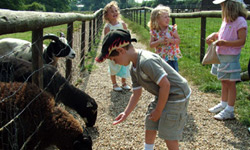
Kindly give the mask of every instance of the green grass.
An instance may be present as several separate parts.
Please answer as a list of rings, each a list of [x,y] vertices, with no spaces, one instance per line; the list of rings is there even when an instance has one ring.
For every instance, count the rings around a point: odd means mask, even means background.
[[[7,38],[16,38],[26,40],[31,42],[32,40],[32,31],[26,31],[28,32],[23,32],[8,34],[2,35],[1,34],[0,39]],[[63,32],[66,36],[67,32],[67,24],[63,24],[65,25],[61,25],[45,28],[44,27],[43,34],[43,35],[51,33],[51,34],[55,34],[55,35],[59,36],[60,32]],[[81,22],[77,21],[78,22],[74,22],[74,31],[80,30],[79,29],[79,28],[81,24]],[[44,44],[48,45],[50,41],[48,40],[44,40]]]
[[[197,86],[198,86],[201,91],[206,92],[216,93],[216,94],[220,95],[221,89],[221,84],[219,80],[214,76],[210,74],[211,65],[206,65],[204,66],[200,64],[200,22],[201,22],[200,18],[188,19],[182,19],[176,18],[176,23],[178,26],[178,32],[181,39],[181,43],[180,46],[183,57],[179,61],[180,74],[181,74],[191,82]],[[240,122],[246,125],[250,126],[250,86],[249,82],[243,82],[237,83],[237,98],[235,106],[236,108],[236,113],[238,114]],[[132,31],[137,34],[138,41],[148,46],[148,50],[153,50],[149,48],[149,44],[150,36],[149,31],[143,27],[143,24],[141,25],[135,23],[123,17],[124,20]],[[246,71],[248,63],[250,56],[250,42],[248,42],[250,34],[249,30],[248,32],[247,41],[245,45],[242,49],[240,61],[242,71]],[[213,32],[217,32],[219,30],[221,23],[221,18],[207,18],[206,31],[206,37]],[[248,24],[250,24],[250,21],[248,20]]]

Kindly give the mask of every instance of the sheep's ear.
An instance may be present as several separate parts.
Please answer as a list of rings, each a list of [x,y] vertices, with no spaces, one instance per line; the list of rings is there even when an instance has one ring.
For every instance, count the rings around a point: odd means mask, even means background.
[[[43,40],[48,39],[55,40],[53,41],[58,41],[59,39],[59,37],[54,34],[47,34],[43,36]]]

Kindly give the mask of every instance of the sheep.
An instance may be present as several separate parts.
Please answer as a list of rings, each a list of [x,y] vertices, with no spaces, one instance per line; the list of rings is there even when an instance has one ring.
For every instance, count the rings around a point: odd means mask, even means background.
[[[52,95],[57,102],[61,102],[65,105],[73,109],[81,116],[85,123],[87,127],[91,127],[95,124],[97,117],[97,110],[98,106],[95,100],[83,91],[82,91],[75,87],[66,80],[58,71],[53,65],[44,64],[43,69],[43,88]],[[15,81],[18,82],[23,82],[27,81],[31,82],[32,66],[30,62],[20,59],[11,57],[7,57],[9,58],[0,59],[0,81],[7,82]]]
[[[46,34],[43,38],[43,40],[47,39],[51,39],[52,40],[48,46],[43,45],[43,50],[44,48],[43,55],[43,60],[45,64],[51,64],[55,66],[56,66],[59,57],[65,57],[71,59],[75,58],[76,53],[75,52],[68,44],[68,43],[63,33],[60,33],[61,37],[57,37],[56,35],[52,34]],[[5,38],[0,40],[0,56],[4,57],[5,56],[14,56],[18,58],[24,59],[31,62],[32,60],[32,51],[31,46],[32,48],[32,43],[28,41],[23,40],[14,38]]]
[[[0,82],[0,119],[1,117],[0,126],[0,149],[24,149],[31,150],[35,149],[42,150],[51,146],[54,145],[61,150],[92,150],[92,140],[90,136],[85,133],[82,127],[78,121],[68,112],[61,108],[55,105],[55,103],[53,99],[48,93],[43,91],[34,84],[30,83],[11,82],[13,83]]]

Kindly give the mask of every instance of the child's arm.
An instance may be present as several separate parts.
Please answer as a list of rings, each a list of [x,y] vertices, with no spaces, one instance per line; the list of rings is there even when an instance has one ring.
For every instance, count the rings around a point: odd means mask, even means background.
[[[218,32],[215,32],[211,34],[206,38],[206,43],[209,44],[213,43],[212,42],[217,40],[218,38]]]
[[[127,31],[127,27],[125,23],[123,21],[122,26],[123,24],[123,29],[126,29]]]
[[[216,45],[219,46],[223,46],[236,47],[243,46],[245,44],[246,38],[246,29],[244,28],[240,28],[242,29],[239,29],[237,33],[238,33],[238,39],[233,41],[219,40],[216,42]]]
[[[164,42],[164,38],[158,39],[160,40],[155,40],[154,37],[151,36],[150,41],[150,48],[154,48],[161,44],[164,44],[165,40]]]
[[[110,29],[107,25],[104,29],[104,35],[106,35],[109,31],[110,33]]]
[[[155,109],[151,112],[149,119],[153,121],[158,121],[160,118],[162,112],[165,106],[168,99],[170,87],[170,83],[166,76],[164,77],[163,77],[158,85],[160,86],[158,98],[158,102]]]
[[[125,110],[116,117],[114,123],[113,121],[113,125],[119,124],[120,123],[125,120],[134,109],[136,106],[138,102],[142,92],[142,88],[135,90],[133,90],[133,94],[131,96],[128,104]]]
[[[169,43],[174,44],[175,44],[179,45],[180,43],[180,38],[178,34],[177,30],[173,33],[173,37],[175,38],[171,39],[167,38],[166,37],[165,42],[169,44]]]

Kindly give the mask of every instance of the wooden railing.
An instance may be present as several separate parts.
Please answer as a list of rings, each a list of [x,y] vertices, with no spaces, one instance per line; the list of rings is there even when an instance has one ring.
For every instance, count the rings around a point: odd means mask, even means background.
[[[38,70],[43,66],[42,56],[43,32],[44,28],[49,27],[65,24],[68,24],[67,31],[67,39],[69,42],[69,44],[72,48],[73,34],[73,23],[76,21],[82,21],[81,52],[81,65],[84,65],[84,55],[86,47],[85,48],[85,43],[88,39],[88,43],[95,43],[95,36],[99,31],[103,23],[102,20],[102,9],[100,9],[93,14],[87,14],[89,15],[78,13],[56,13],[28,11],[15,11],[3,9],[0,9],[0,35],[19,32],[32,31],[32,58],[33,70]],[[37,71],[32,77],[32,82],[36,84],[41,88],[43,84],[42,77],[42,71]],[[66,62],[66,78],[70,78],[72,64],[71,60],[67,59]],[[85,26],[87,20],[89,23],[89,38],[85,39]],[[91,49],[91,44],[89,44],[88,51],[92,50]]]

